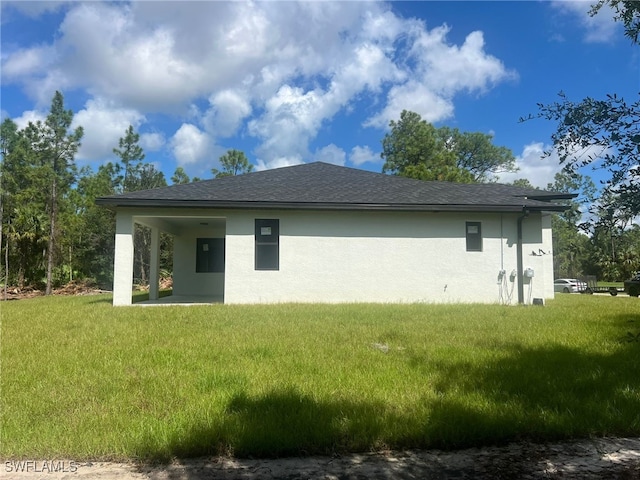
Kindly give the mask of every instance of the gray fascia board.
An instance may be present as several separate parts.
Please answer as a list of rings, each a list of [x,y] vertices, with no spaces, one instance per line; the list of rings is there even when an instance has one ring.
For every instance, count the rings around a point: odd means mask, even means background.
[[[128,207],[163,208],[169,207],[176,208],[200,208],[273,210],[277,209],[288,210],[330,210],[353,211],[414,211],[437,212],[521,212],[525,210],[534,211],[565,211],[567,206],[549,204],[532,206],[524,204],[505,205],[477,204],[366,204],[342,203],[266,202],[236,202],[196,200],[160,200],[138,199],[117,199],[101,198],[96,200],[96,204],[112,208]]]
[[[534,200],[544,201],[555,200],[570,200],[577,197],[579,194],[571,193],[554,193],[546,195],[529,195],[525,197]]]

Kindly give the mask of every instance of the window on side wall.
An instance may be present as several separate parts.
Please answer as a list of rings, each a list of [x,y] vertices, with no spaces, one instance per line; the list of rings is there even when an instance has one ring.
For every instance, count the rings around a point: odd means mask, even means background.
[[[196,267],[196,273],[209,273],[224,272],[225,262],[224,263],[225,253],[225,238],[197,238]]]
[[[279,270],[279,219],[255,219],[255,270]]]
[[[466,250],[473,252],[481,252],[483,244],[482,239],[481,222],[466,222]]]

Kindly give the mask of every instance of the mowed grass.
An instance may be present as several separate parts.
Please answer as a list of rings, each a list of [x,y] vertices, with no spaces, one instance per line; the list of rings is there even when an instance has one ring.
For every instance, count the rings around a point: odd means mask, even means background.
[[[110,296],[38,298],[1,304],[1,419],[0,458],[139,459],[164,459],[205,455],[268,456],[323,454],[391,448],[452,448],[501,443],[517,439],[548,440],[575,437],[640,434],[640,299],[627,297],[559,295],[545,307],[506,307],[486,305],[310,305],[142,307],[112,308]]]

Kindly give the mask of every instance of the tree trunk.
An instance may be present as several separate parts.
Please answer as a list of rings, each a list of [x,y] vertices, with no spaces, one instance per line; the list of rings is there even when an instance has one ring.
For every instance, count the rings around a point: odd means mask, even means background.
[[[55,175],[54,176],[52,184],[51,201],[51,214],[48,247],[47,270],[47,278],[45,295],[50,295],[52,292],[52,276],[55,240],[55,230],[57,207],[56,197],[57,183]]]
[[[0,255],[2,251],[3,239],[3,202],[4,192],[2,188],[2,172],[0,172]],[[3,158],[5,158],[5,154],[3,152]],[[5,287],[6,285],[6,279],[5,281]],[[6,296],[5,294],[5,298],[6,300]]]
[[[6,302],[7,296],[7,287],[9,276],[9,238],[7,234],[7,239],[5,247],[5,267],[4,272],[5,276],[4,287],[4,299]],[[10,222],[9,220],[9,224],[10,226]],[[7,230],[9,231],[9,227]]]

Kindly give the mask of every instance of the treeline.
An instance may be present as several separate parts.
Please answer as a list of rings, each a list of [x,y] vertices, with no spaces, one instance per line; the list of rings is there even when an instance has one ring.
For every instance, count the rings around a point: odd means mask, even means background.
[[[87,280],[106,288],[112,287],[115,223],[115,213],[94,204],[97,197],[167,186],[166,177],[151,163],[145,162],[145,154],[139,143],[139,136],[130,125],[113,150],[114,160],[98,167],[96,171],[89,167],[78,168],[74,160],[84,134],[81,127],[71,130],[73,111],[65,109],[63,95],[56,91],[47,118],[19,129],[14,121],[6,118],[1,124],[0,146],[2,157],[0,169],[0,283],[6,291],[7,286],[44,288],[47,293],[57,286],[76,280]],[[640,268],[640,226],[632,224],[633,213],[617,203],[621,200],[609,194],[595,201],[595,188],[590,180],[575,173],[563,172],[547,187],[554,190],[582,192],[578,201],[570,202],[568,211],[554,217],[554,243],[556,276],[575,277],[590,273],[607,280],[622,280]],[[424,179],[472,182],[495,181],[496,173],[515,169],[515,158],[509,149],[493,145],[491,135],[461,132],[443,127],[437,129],[412,112],[404,112],[398,122],[391,122],[391,130],[383,139],[383,172]],[[134,275],[136,284],[148,283],[150,231],[137,224],[135,235]],[[212,175],[218,177],[249,172],[253,167],[242,151],[230,150],[219,159],[222,170],[212,169]],[[161,235],[161,276],[172,274],[172,236]],[[593,205],[589,229],[581,225],[580,209],[586,204]],[[193,181],[179,166],[170,180],[173,185]],[[514,183],[529,186],[525,179]]]
[[[578,278],[594,274],[599,280],[612,281],[620,281],[631,278],[634,273],[640,270],[640,225],[632,223],[635,217],[635,213],[624,200],[623,195],[608,192],[602,193],[596,199],[596,187],[590,178],[579,174],[564,171],[556,174],[554,183],[548,185],[547,190],[579,193],[577,200],[567,202],[569,209],[560,214],[554,214],[552,218],[554,257],[554,270],[556,278]],[[582,220],[586,214],[587,220]]]
[[[115,233],[115,213],[94,204],[97,197],[167,186],[166,177],[151,163],[145,162],[145,154],[139,143],[139,136],[130,125],[113,149],[114,160],[101,166],[95,171],[89,167],[78,168],[74,160],[84,134],[81,127],[70,132],[74,112],[64,109],[64,96],[56,91],[47,118],[43,121],[31,122],[23,129],[19,129],[14,121],[8,118],[1,123],[0,144],[2,159],[0,167],[0,282],[6,294],[7,286],[44,288],[48,294],[53,288],[75,280],[86,280],[106,288],[112,288]],[[134,267],[135,283],[146,285],[149,277],[150,251],[150,230],[137,224],[134,239]],[[219,159],[222,169],[212,169],[212,176],[219,177],[250,172],[253,167],[242,151],[230,150]],[[172,236],[161,234],[160,274],[170,276],[172,272]],[[173,185],[201,180],[188,176],[182,167],[177,167],[170,180]]]
[[[28,285],[43,288],[49,294],[53,287],[75,280],[88,279],[107,288],[111,287],[114,249],[115,214],[94,204],[97,197],[168,185],[163,173],[152,164],[144,162],[145,155],[138,143],[139,137],[130,126],[113,151],[118,160],[101,166],[94,172],[89,166],[79,169],[75,162],[75,155],[82,141],[83,131],[81,127],[70,132],[74,112],[65,109],[63,95],[56,91],[48,117],[43,121],[31,122],[21,131],[10,118],[2,122],[0,140],[2,159],[0,174],[0,250],[2,258],[2,284],[21,287]],[[138,226],[135,237],[136,247],[135,272],[140,282],[144,283],[148,277],[148,253],[144,246],[149,243],[148,232]],[[162,258],[164,266],[170,266],[170,258]],[[180,181],[188,182],[189,178],[183,172]],[[165,244],[171,237],[162,237]]]

